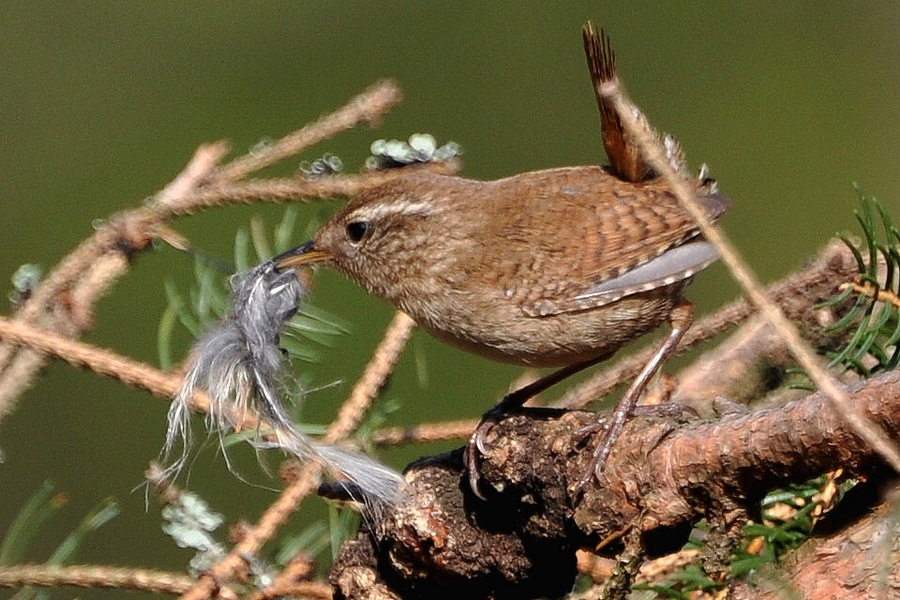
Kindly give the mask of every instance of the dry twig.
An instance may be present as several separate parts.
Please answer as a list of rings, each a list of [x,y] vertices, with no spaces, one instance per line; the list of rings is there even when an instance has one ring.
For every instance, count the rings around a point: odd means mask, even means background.
[[[194,579],[184,574],[141,569],[130,567],[117,567],[86,565],[56,566],[43,565],[19,565],[10,567],[0,567],[0,587],[16,587],[33,586],[48,587],[71,586],[86,588],[111,588],[174,595],[181,594],[194,583]],[[225,600],[236,599],[240,596],[226,585],[218,589],[219,596]]]

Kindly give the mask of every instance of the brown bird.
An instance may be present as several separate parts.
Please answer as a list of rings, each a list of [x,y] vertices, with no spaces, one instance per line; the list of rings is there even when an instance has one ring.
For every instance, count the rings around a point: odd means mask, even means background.
[[[505,397],[485,418],[470,440],[467,457],[473,491],[480,496],[476,451],[483,451],[484,435],[500,416],[520,406],[530,397],[571,374],[612,355],[625,344],[668,320],[674,328],[657,354],[621,400],[611,419],[603,422],[604,438],[595,451],[594,472],[598,472],[649,379],[677,344],[691,320],[692,310],[681,294],[693,275],[717,259],[716,251],[700,237],[697,227],[663,182],[646,167],[601,98],[603,136],[612,167],[578,166],[536,171],[488,182],[419,171],[359,194],[323,226],[311,241],[275,259],[278,269],[327,264],[411,316],[423,328],[445,343],[495,360],[536,367],[563,367],[554,373]],[[586,26],[585,41],[595,85],[616,80],[615,61],[608,47]],[[711,181],[698,178],[689,182],[712,220],[722,215],[730,204]],[[683,172],[680,155],[673,151],[673,160]]]

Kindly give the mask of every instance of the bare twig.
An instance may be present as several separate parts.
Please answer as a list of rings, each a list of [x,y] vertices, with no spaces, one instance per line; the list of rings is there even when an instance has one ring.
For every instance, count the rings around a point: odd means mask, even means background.
[[[411,443],[425,443],[437,441],[445,441],[459,439],[467,439],[480,422],[476,420],[460,420],[446,422],[418,424],[406,427],[401,426],[379,429],[373,433],[372,442],[379,446],[392,446]]]
[[[116,567],[85,565],[62,566],[54,565],[19,565],[10,567],[0,567],[0,587],[13,587],[36,586],[44,587],[71,586],[86,588],[111,588],[174,595],[181,594],[196,582],[193,578],[177,573],[140,569],[129,567]],[[224,599],[236,599],[240,596],[229,588],[224,586],[218,589],[219,596]]]
[[[237,181],[248,175],[296,154],[317,143],[362,122],[373,124],[402,99],[401,91],[395,82],[387,80],[374,85],[353,99],[340,109],[321,118],[317,121],[269,145],[263,147],[233,161],[228,165],[219,170],[215,177],[217,181]]]
[[[150,365],[133,360],[106,349],[101,348],[30,325],[0,317],[0,339],[7,343],[26,346],[37,355],[57,357],[76,367],[89,369],[95,373],[118,380],[125,384],[168,399],[178,392],[183,382],[183,376],[179,373],[166,373]],[[253,411],[232,409],[236,412],[230,417],[244,430],[259,430],[261,435],[268,435],[270,430],[262,427],[260,416]],[[211,401],[206,391],[196,389],[190,403],[193,411],[208,414]]]
[[[356,428],[362,416],[392,372],[400,353],[405,346],[415,326],[415,322],[404,313],[397,311],[393,319],[387,328],[382,340],[347,400],[343,404],[339,413],[329,427],[323,439],[327,442],[332,443],[345,437]]]
[[[247,565],[247,558],[256,554],[265,542],[269,540],[277,530],[297,508],[302,500],[312,492],[318,484],[321,468],[317,463],[307,463],[302,469],[300,476],[282,491],[278,498],[267,508],[258,521],[232,549],[227,556],[204,573],[198,581],[181,595],[183,600],[197,600],[211,597],[222,581],[227,581]]]
[[[57,357],[76,367],[87,368],[98,374],[116,379],[128,385],[146,390],[156,395],[171,397],[178,389],[181,383],[181,375],[167,374],[149,365],[129,359],[110,351],[82,342],[24,323],[0,317],[0,339],[8,343],[26,346],[33,351],[45,355]]]
[[[323,600],[330,600],[333,596],[333,591],[331,586],[325,582],[307,581],[292,583],[274,584],[265,588],[259,592],[250,597],[250,600],[264,600],[287,597],[292,598]]]
[[[215,143],[202,145],[198,148],[188,165],[174,180],[156,194],[152,203],[156,209],[166,209],[178,205],[182,199],[191,195],[205,181],[211,176],[217,164],[224,158],[228,151],[227,143],[220,141]]]
[[[39,316],[32,320],[16,317],[15,320],[20,323],[41,322],[68,336],[76,337],[90,326],[92,319],[92,305],[106,290],[110,284],[127,270],[127,258],[120,254],[106,254],[98,256],[82,275],[78,281],[74,282],[64,304],[50,307],[52,311]],[[0,345],[0,420],[14,408],[14,402],[22,392],[30,386],[33,377],[44,361],[42,357],[26,349],[20,349],[7,345]]]
[[[63,260],[36,289],[34,293],[14,317],[17,322],[38,324],[69,337],[76,337],[90,326],[91,307],[116,279],[127,271],[128,257],[132,252],[145,248],[151,240],[153,224],[157,221],[150,208],[145,206],[111,218]],[[0,348],[0,419],[12,409],[13,402],[29,385],[34,374],[43,363],[43,359],[29,350],[3,344]],[[196,185],[208,174],[223,150],[217,146],[205,146],[200,148],[182,172],[164,191],[164,196]]]
[[[280,598],[284,597],[323,600],[330,600],[333,596],[333,591],[332,586],[324,582],[307,581],[307,582],[292,583],[281,585],[273,585],[263,590],[263,594],[251,596],[251,600],[264,600],[272,598]]]
[[[189,214],[195,211],[226,204],[261,202],[303,202],[314,199],[324,199],[355,195],[365,190],[382,184],[394,178],[408,176],[411,171],[423,169],[440,173],[454,173],[460,169],[460,161],[448,160],[438,163],[431,163],[381,171],[371,171],[360,174],[333,175],[310,179],[272,178],[230,183],[218,183],[197,189],[181,198],[178,203],[165,207],[162,216],[167,217]]]
[[[397,175],[396,171],[374,172],[359,175],[336,175],[312,179],[275,179],[255,180],[207,187],[193,192],[171,210],[173,214],[187,214],[197,210],[227,204],[266,201],[277,202],[320,199],[352,195],[370,187],[380,184]]]
[[[852,404],[845,388],[822,365],[819,359],[808,345],[800,336],[795,326],[768,296],[752,272],[729,241],[711,222],[685,182],[673,169],[666,158],[665,151],[649,132],[636,121],[634,108],[626,98],[618,84],[605,87],[602,91],[614,104],[626,130],[638,140],[648,161],[665,180],[673,192],[698,225],[706,239],[715,246],[733,276],[752,302],[785,340],[786,345],[813,382],[833,403],[836,411],[850,424],[852,428],[900,473],[900,450],[868,419]]]
[[[283,571],[272,584],[256,592],[248,598],[251,600],[264,600],[287,597],[292,598],[308,598],[320,600],[330,600],[333,596],[333,591],[331,586],[325,582],[311,581],[295,581],[283,580],[282,575],[287,571]]]
[[[295,596],[306,596],[318,598],[332,598],[332,587],[324,583],[308,581],[314,573],[315,565],[310,556],[303,553],[297,553],[273,579],[271,583],[263,588],[256,591],[250,596],[249,600],[265,600],[272,598]]]
[[[892,305],[896,307],[900,307],[900,298],[891,290],[887,290],[879,289],[868,282],[862,284],[855,282],[845,282],[839,286],[839,290],[851,289],[858,293],[875,299],[880,302]]]

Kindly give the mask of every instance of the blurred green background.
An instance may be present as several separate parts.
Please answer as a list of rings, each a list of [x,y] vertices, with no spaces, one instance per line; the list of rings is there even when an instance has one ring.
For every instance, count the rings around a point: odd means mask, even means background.
[[[380,77],[395,77],[407,98],[376,130],[355,129],[314,149],[306,160],[330,151],[342,157],[349,171],[359,167],[373,139],[427,131],[465,147],[465,175],[490,179],[543,167],[602,162],[597,112],[581,49],[580,26],[591,18],[611,35],[627,90],[655,126],[680,138],[693,168],[706,161],[734,206],[723,224],[764,281],[775,279],[802,264],[837,230],[855,230],[852,211],[858,204],[850,183],[856,181],[900,216],[900,76],[900,5],[893,3],[532,2],[513,3],[307,2],[291,3],[3,3],[0,7],[0,273],[6,280],[22,262],[50,267],[92,232],[92,221],[139,204],[177,174],[199,143],[225,138],[240,154],[266,138],[275,138],[338,106]],[[158,509],[133,490],[163,442],[167,401],[53,362],[0,426],[0,534],[29,496],[49,477],[69,496],[69,503],[32,547],[27,560],[42,561],[88,509],[110,494],[122,503],[124,514],[91,537],[78,561],[181,569],[192,554],[170,544],[159,529]],[[386,394],[403,402],[390,424],[475,417],[495,401],[521,371],[462,354],[416,334]],[[137,257],[133,270],[96,307],[96,325],[86,340],[156,364],[156,327],[165,307],[164,280],[187,286],[192,276],[190,259],[167,248]],[[320,273],[313,302],[350,322],[354,330],[317,365],[303,366],[313,384],[344,383],[309,395],[302,415],[324,424],[352,385],[390,318],[390,309],[332,273]],[[235,451],[250,486],[234,477],[209,447],[191,473],[190,484],[230,519],[253,519],[274,497],[278,482],[262,473],[247,452]],[[256,214],[274,226],[282,207],[231,207],[182,219],[174,225],[206,251],[230,259],[234,232]],[[735,288],[720,265],[698,277],[689,294],[704,313],[735,296]],[[450,448],[452,444],[382,453],[397,468],[423,453]],[[304,208],[301,224],[320,221],[336,203]],[[322,508],[309,503],[304,514],[322,515]],[[296,161],[272,173],[292,173]]]

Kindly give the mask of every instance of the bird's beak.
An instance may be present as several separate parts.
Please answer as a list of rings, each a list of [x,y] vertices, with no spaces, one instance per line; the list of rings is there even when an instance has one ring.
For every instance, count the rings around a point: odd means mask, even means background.
[[[277,270],[281,270],[300,267],[313,264],[324,262],[328,256],[326,252],[315,249],[313,241],[309,241],[282,254],[272,259]]]

